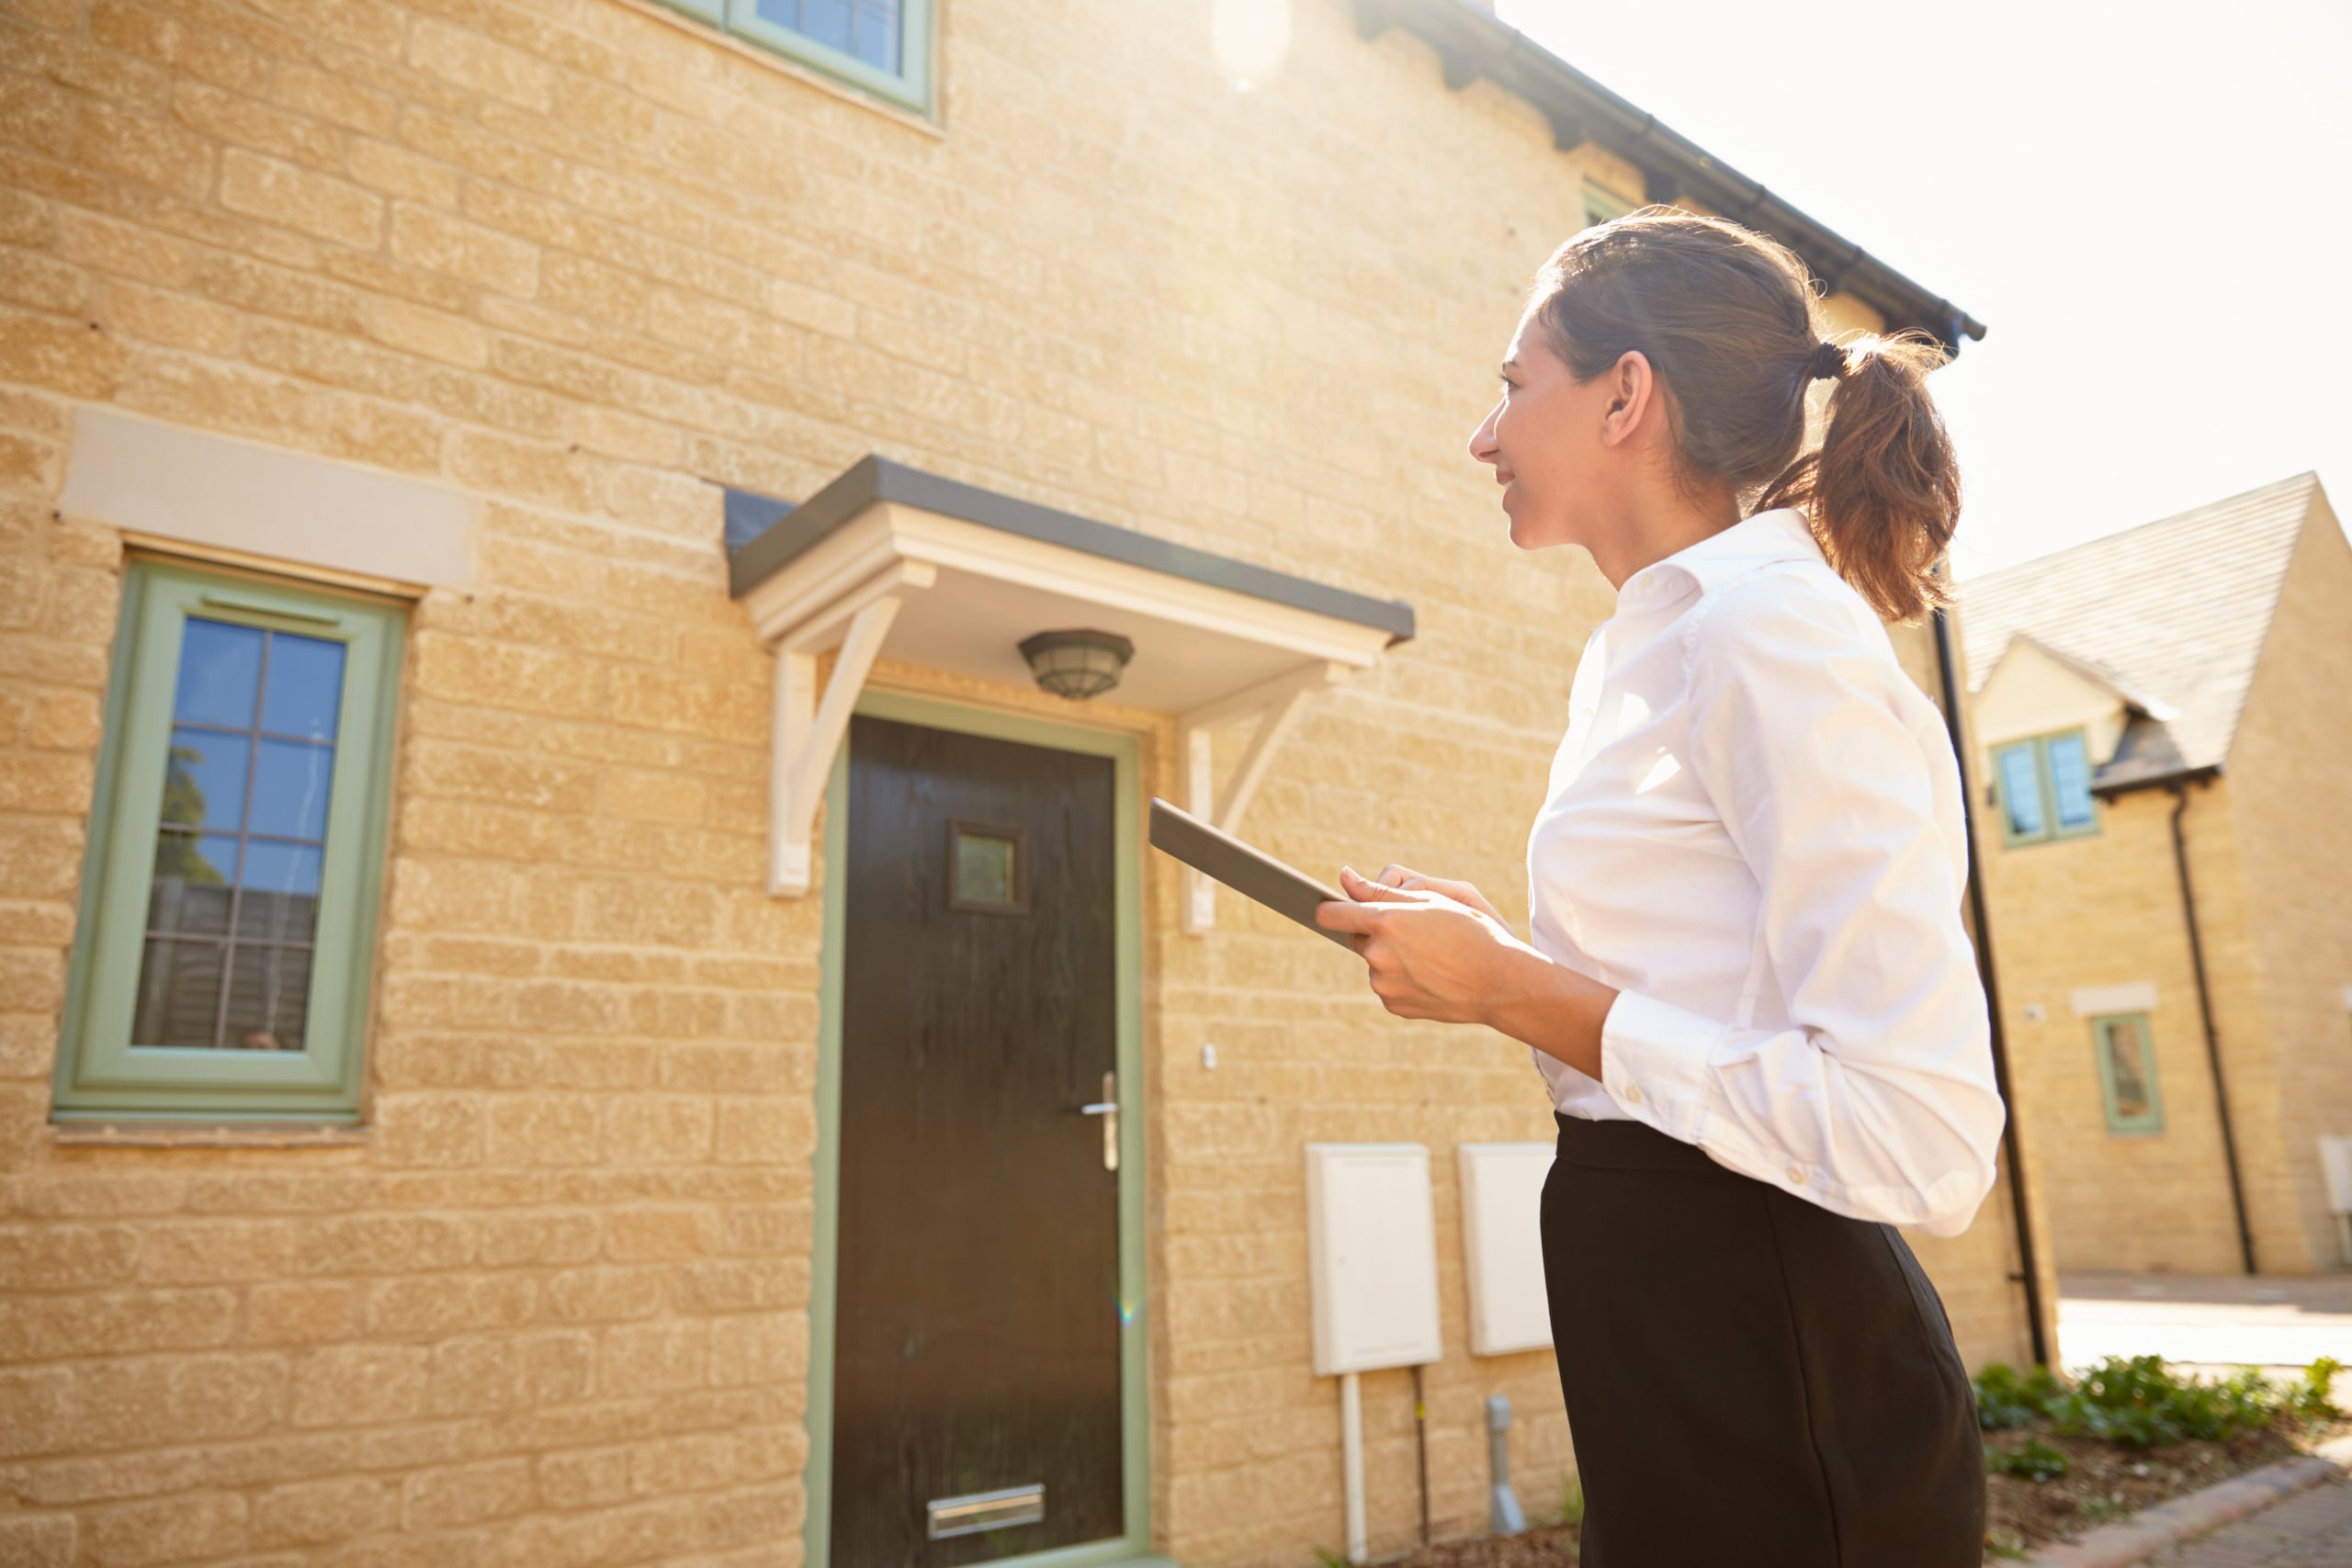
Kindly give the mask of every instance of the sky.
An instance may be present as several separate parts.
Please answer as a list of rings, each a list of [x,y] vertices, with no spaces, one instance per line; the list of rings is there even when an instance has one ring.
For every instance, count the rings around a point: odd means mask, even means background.
[[[2120,4],[1811,0],[1803,8],[1700,0],[1595,6],[1579,0],[1498,0],[1500,19],[1989,327],[1931,382],[1962,463],[1963,509],[1951,556],[1957,581],[2315,468],[2340,518],[2352,516],[2352,333],[2342,325],[2352,286],[2352,0]]]

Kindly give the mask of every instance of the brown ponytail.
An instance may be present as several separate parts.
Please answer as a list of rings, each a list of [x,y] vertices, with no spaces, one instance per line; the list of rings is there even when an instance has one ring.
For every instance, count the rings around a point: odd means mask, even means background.
[[[1803,262],[1779,242],[1727,220],[1655,205],[1579,232],[1544,263],[1532,295],[1548,345],[1580,381],[1605,371],[1627,351],[1641,351],[1662,379],[1682,480],[1730,485],[1749,512],[1789,506],[1803,510],[1832,566],[1888,621],[1910,623],[1952,597],[1933,570],[1957,525],[1961,490],[1956,460],[1925,378],[1949,357],[1933,339],[1916,330],[1863,338],[1849,347],[1829,402],[1821,448],[1804,452],[1806,387],[1823,361],[1815,288]]]

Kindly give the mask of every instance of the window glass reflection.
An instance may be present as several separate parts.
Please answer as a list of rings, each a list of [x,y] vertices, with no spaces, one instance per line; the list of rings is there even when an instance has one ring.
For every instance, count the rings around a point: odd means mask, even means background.
[[[187,621],[182,647],[174,716],[182,721],[245,729],[253,725],[265,633],[255,628],[192,617]]]

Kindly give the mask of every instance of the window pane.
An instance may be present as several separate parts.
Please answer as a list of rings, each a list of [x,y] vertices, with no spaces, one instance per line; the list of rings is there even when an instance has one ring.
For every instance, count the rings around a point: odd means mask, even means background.
[[[1014,843],[1011,839],[959,832],[956,841],[956,863],[954,869],[954,898],[966,902],[1007,903],[1013,901],[1015,883]]]
[[[130,1043],[135,1046],[181,1046],[209,1047],[214,1043],[224,948],[218,942],[150,940],[146,942],[134,1013]]]
[[[861,60],[895,74],[899,73],[900,0],[857,0],[854,32],[854,53]]]
[[[248,840],[245,853],[243,886],[238,903],[236,935],[242,940],[311,942],[315,933],[322,852],[313,847],[281,844],[264,840]]]
[[[2060,826],[2069,828],[2086,826],[2093,820],[2093,807],[2089,790],[2089,771],[2084,741],[2081,736],[2071,735],[2053,739],[2048,742],[2048,753],[2055,796],[2055,808]]]
[[[2146,1077],[2142,1031],[2134,1021],[2112,1020],[2104,1026],[2105,1047],[2109,1054],[2114,1090],[2114,1111],[2119,1121],[2146,1119],[2153,1108]]]
[[[275,633],[268,650],[268,668],[261,714],[261,729],[275,734],[332,739],[335,734],[345,649],[340,643],[300,635]]]
[[[301,1051],[304,1047],[303,1021],[307,1007],[311,953],[308,949],[238,947],[232,961],[229,1005],[223,1043],[230,1048],[271,1051]]]
[[[236,874],[237,840],[233,837],[196,835],[166,829],[158,835],[148,919],[149,931],[221,934],[228,931],[232,886]]]
[[[250,744],[246,739],[201,730],[175,729],[167,757],[161,818],[162,823],[236,832],[242,825]]]
[[[1996,756],[2003,802],[2011,835],[2030,836],[2043,832],[2045,822],[2032,747],[2029,742],[2003,749]]]
[[[334,751],[329,746],[262,739],[247,829],[250,833],[315,840],[323,838]]]
[[[190,616],[184,632],[174,715],[179,720],[249,729],[255,713],[264,632],[252,628]]]

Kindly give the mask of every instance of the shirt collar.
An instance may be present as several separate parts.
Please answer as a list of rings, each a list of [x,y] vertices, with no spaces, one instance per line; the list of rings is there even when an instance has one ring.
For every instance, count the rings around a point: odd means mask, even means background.
[[[1801,512],[1793,508],[1776,508],[1751,515],[1637,570],[1619,589],[1620,607],[1672,592],[1686,583],[1695,583],[1702,594],[1752,570],[1780,561],[1827,559]]]

